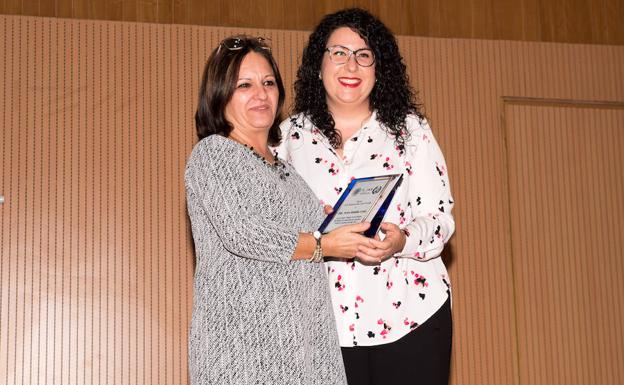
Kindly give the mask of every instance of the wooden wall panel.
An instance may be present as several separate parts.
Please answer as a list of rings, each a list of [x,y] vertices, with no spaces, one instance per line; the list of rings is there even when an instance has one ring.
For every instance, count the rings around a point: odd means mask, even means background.
[[[210,49],[222,38],[238,31],[270,37],[291,99],[290,86],[307,34],[303,32],[0,16],[0,162],[0,192],[7,200],[0,208],[0,383],[71,384],[187,384],[186,342],[192,295],[192,250],[182,180],[185,160],[194,143],[193,114],[200,73]],[[503,123],[507,106],[516,102],[539,103],[545,99],[595,101],[612,106],[624,102],[624,51],[621,47],[430,38],[398,37],[408,68],[448,161],[456,204],[457,232],[445,254],[454,288],[455,337],[452,383],[472,385],[536,383],[537,361],[528,364],[523,357],[542,340],[530,331],[526,315],[530,294],[518,273],[518,246],[511,235],[518,217],[531,214],[537,207],[519,200],[528,192],[522,184],[511,185],[515,165],[509,161],[510,139]],[[604,383],[622,378],[621,354],[608,361],[590,361],[583,367],[614,369]],[[570,355],[546,373],[552,383],[568,381],[565,370],[582,354]],[[553,294],[532,309],[531,322],[546,324],[553,313],[546,305],[559,298]],[[621,324],[608,311],[597,337],[620,331]],[[622,185],[600,182],[609,195],[608,206],[617,205]],[[574,318],[575,326],[553,337],[555,353],[583,319]],[[601,115],[584,123],[598,128],[621,127]],[[539,115],[532,126],[559,127],[550,115]],[[573,309],[587,309],[587,297],[565,298]],[[616,277],[598,289],[622,292]],[[612,345],[591,352],[605,358]],[[599,274],[617,274],[620,264],[611,270],[594,270]],[[549,283],[563,289],[570,282],[563,279]],[[580,221],[573,231],[580,234],[588,224]],[[610,158],[615,174],[620,159]],[[607,297],[600,309],[615,301]],[[602,145],[591,141],[589,149]],[[530,155],[539,160],[543,152]]]
[[[519,99],[505,106],[506,133],[508,140],[508,149],[514,271],[517,293],[519,360],[522,384],[621,384],[624,380],[624,358],[621,354],[624,329],[624,308],[620,300],[624,295],[622,252],[624,248],[624,206],[621,202],[624,183],[622,147],[624,143],[624,103],[617,105],[600,103],[582,104],[576,102],[558,103],[552,100],[525,104]]]
[[[242,0],[220,0],[216,1],[188,0],[5,0],[0,3],[0,14],[123,21],[130,21],[236,27],[299,30],[311,30],[325,14],[347,7],[358,6],[368,9],[379,16],[396,34],[429,37],[469,38],[620,45],[624,44],[624,2],[617,0],[454,0],[437,1],[391,0],[382,2],[367,0],[303,0],[299,1],[269,0],[246,1]]]
[[[2,123],[3,164],[15,169],[14,178],[1,180],[13,181],[5,191],[8,213],[3,211],[3,232],[16,226],[17,233],[2,247],[2,348],[1,383],[61,384],[66,383],[175,383],[186,379],[185,342],[192,264],[179,178],[185,160],[165,154],[184,154],[192,138],[173,135],[190,121],[171,115],[179,106],[153,96],[187,86],[179,84],[188,74],[177,74],[166,59],[154,54],[157,47],[167,50],[168,31],[144,25],[61,22],[33,18],[2,23],[2,41],[9,44],[4,53],[13,52],[3,66],[3,100],[14,103],[15,108],[5,106]],[[175,42],[178,52],[191,52],[190,40],[182,36]]]

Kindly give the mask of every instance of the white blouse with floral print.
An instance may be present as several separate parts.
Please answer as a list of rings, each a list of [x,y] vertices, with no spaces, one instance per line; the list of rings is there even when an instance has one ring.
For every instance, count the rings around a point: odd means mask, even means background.
[[[275,150],[278,156],[290,162],[311,187],[323,204],[334,205],[343,190],[353,178],[401,173],[405,176],[386,214],[384,221],[396,223],[407,235],[404,250],[377,266],[367,266],[353,260],[326,262],[334,311],[341,347],[378,345],[396,341],[424,322],[440,308],[450,295],[450,282],[440,254],[455,227],[451,211],[453,206],[445,160],[427,122],[415,116],[408,116],[406,123],[409,134],[404,146],[398,146],[380,125],[374,112],[360,130],[345,141],[342,158],[333,150],[327,138],[302,115],[294,116],[281,123],[282,143]]]

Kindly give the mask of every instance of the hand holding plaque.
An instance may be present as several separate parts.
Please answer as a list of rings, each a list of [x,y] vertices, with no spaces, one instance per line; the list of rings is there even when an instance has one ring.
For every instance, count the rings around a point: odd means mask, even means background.
[[[358,178],[352,180],[342,194],[333,208],[333,212],[329,214],[319,228],[319,232],[326,233],[340,226],[364,222],[370,222],[370,228],[363,234],[368,237],[373,237],[375,236],[396,191],[402,180],[402,174],[390,174],[381,176]]]

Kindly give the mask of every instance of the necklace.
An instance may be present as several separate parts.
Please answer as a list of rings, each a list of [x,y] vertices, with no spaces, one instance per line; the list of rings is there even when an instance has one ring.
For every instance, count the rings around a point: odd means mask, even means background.
[[[291,174],[286,171],[286,166],[274,153],[273,158],[273,163],[269,163],[265,158],[254,150],[254,148],[244,143],[242,143],[253,155],[264,163],[268,168],[273,170],[278,173],[281,180],[285,180]]]

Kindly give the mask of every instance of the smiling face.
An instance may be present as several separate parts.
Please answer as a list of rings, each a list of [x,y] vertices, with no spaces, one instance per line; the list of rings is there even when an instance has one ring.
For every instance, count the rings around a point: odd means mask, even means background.
[[[226,119],[233,127],[230,136],[247,138],[256,137],[261,134],[266,138],[275,118],[278,103],[279,93],[275,75],[269,62],[261,55],[255,52],[251,52],[243,58],[240,66],[238,78],[234,92],[230,100],[226,106],[224,115]]]
[[[349,59],[345,64],[336,64],[331,61],[327,52],[325,52],[321,66],[321,75],[326,94],[326,99],[329,110],[350,106],[355,107],[361,107],[364,103],[368,106],[370,94],[375,84],[375,64],[369,67],[363,67],[357,64],[353,55]],[[364,48],[370,48],[362,38],[355,32],[347,27],[342,27],[335,30],[330,36],[326,45],[328,47],[339,45],[347,48],[353,51]]]

